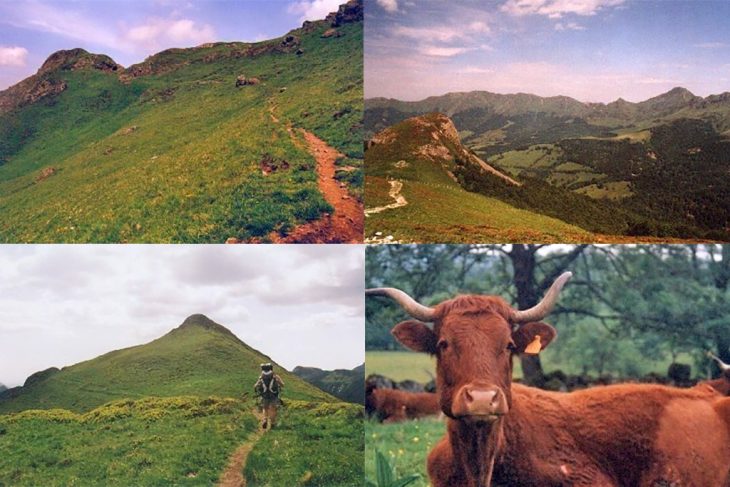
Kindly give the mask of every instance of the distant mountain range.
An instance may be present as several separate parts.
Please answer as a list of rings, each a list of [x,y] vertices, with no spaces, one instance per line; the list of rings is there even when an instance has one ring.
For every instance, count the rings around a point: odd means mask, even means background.
[[[316,386],[326,392],[344,401],[355,403],[364,404],[364,364],[351,370],[343,369],[338,369],[330,371],[321,369],[314,367],[308,367],[298,366],[293,369],[292,373],[304,380]]]
[[[253,386],[260,373],[260,363],[273,362],[271,358],[245,344],[228,329],[203,315],[191,315],[179,326],[160,338],[146,344],[110,352],[93,359],[60,369],[52,368],[31,375],[22,386],[8,389],[0,393],[0,414],[30,409],[47,409],[60,408],[83,412],[117,399],[137,399],[150,396],[165,397],[188,395],[203,397],[213,395],[227,397],[253,396]],[[276,369],[286,384],[284,398],[330,402],[337,399],[277,365]]]
[[[637,104],[620,100],[607,104],[583,103],[568,97],[541,97],[525,94],[503,95],[486,92],[453,93],[412,103],[380,98],[366,100],[365,120],[371,148],[366,154],[367,178],[386,176],[390,179],[414,158],[414,144],[432,145],[435,139],[419,138],[419,130],[412,127],[427,114],[440,113],[452,121],[465,150],[495,171],[490,173],[471,164],[461,165],[458,174],[449,170],[462,188],[531,212],[560,219],[590,232],[617,236],[728,240],[730,234],[730,92],[701,98],[682,88],[676,89]],[[380,184],[379,189],[366,181],[366,191],[381,204],[387,201],[387,185]],[[493,226],[489,218],[469,219],[471,226]],[[376,145],[391,133],[387,150]],[[521,186],[506,183],[504,176],[515,179]],[[428,172],[418,176],[429,180],[434,174]],[[394,127],[402,136],[392,139]],[[402,129],[401,123],[410,124],[412,130]],[[421,173],[424,165],[409,169]],[[391,229],[396,238],[399,234],[397,229]],[[369,207],[376,200],[367,199]],[[371,218],[369,229],[375,229]]]

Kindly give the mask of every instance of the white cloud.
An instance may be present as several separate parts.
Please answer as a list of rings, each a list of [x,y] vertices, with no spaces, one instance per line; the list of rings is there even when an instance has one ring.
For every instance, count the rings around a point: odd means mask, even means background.
[[[215,30],[208,24],[198,24],[194,21],[189,19],[172,19],[157,18],[149,20],[145,23],[128,28],[122,35],[125,40],[139,49],[148,52],[170,47],[185,47],[189,45],[196,45],[215,40]]]
[[[452,57],[473,50],[473,48],[455,47],[445,47],[429,46],[425,46],[420,49],[421,53],[427,56],[444,57]]]
[[[313,21],[325,18],[329,13],[337,11],[343,0],[300,0],[292,3],[288,6],[287,11],[292,14],[300,14],[299,22],[307,20]]]
[[[565,23],[559,22],[555,24],[554,28],[556,31],[577,30],[577,31],[581,30],[585,30],[585,27],[575,22],[569,22]]]
[[[397,0],[377,0],[377,4],[381,7],[388,12],[389,12],[393,13],[398,11],[398,5]]]
[[[627,0],[508,0],[501,6],[500,10],[511,15],[519,16],[530,15],[543,15],[553,19],[558,19],[567,14],[573,14],[583,16],[588,16],[595,15],[598,11],[623,4]]]
[[[463,74],[489,74],[494,73],[494,69],[475,66],[467,66],[464,68],[459,70],[458,73]]]
[[[22,246],[0,245],[0,382],[10,386],[18,385],[31,373],[53,366],[65,366],[117,349],[151,341],[177,326],[190,314],[202,313],[230,329],[243,341],[269,355],[283,366],[310,365],[326,368],[353,367],[364,361],[364,246],[184,246]]]
[[[25,48],[16,46],[10,47],[0,46],[0,66],[25,66],[28,52]]]

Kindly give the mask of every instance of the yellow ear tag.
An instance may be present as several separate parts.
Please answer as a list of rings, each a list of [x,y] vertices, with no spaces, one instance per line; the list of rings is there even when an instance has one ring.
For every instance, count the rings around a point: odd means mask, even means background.
[[[534,339],[525,349],[524,354],[535,355],[539,354],[542,348],[541,340],[539,335],[536,335]]]

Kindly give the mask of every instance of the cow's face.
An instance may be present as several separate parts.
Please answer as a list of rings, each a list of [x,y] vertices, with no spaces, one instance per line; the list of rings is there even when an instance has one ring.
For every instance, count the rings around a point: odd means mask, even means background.
[[[523,352],[531,345],[532,352],[538,352],[550,343],[557,333],[549,324],[532,322],[515,329],[511,321],[513,310],[500,298],[485,296],[464,296],[443,303],[436,308],[437,318],[432,329],[418,321],[406,321],[393,328],[393,335],[404,345],[414,350],[434,354],[437,359],[437,383],[441,407],[444,413],[450,417],[468,422],[491,423],[508,413],[511,403],[512,356]]]

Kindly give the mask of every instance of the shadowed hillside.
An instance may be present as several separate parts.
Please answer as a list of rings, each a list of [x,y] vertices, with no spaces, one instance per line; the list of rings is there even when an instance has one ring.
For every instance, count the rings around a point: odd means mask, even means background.
[[[54,368],[31,375],[22,387],[13,388],[0,393],[0,414],[31,409],[48,409],[61,408],[79,412],[84,412],[113,400],[122,399],[136,399],[151,396],[165,397],[186,395],[203,396],[213,395],[227,397],[252,396],[252,387],[260,373],[259,363],[272,362],[271,358],[245,344],[229,330],[202,315],[191,315],[180,326],[150,343],[107,353],[94,359],[60,369]],[[332,397],[277,365],[277,370],[286,384],[284,397],[312,401],[336,401]]]
[[[298,366],[293,369],[292,373],[323,390],[344,401],[361,404],[364,404],[364,364],[351,370],[343,369],[338,369],[330,371],[321,369],[314,367],[308,367]]]

